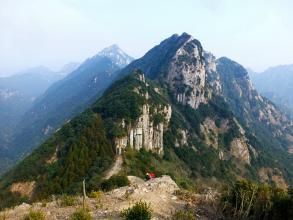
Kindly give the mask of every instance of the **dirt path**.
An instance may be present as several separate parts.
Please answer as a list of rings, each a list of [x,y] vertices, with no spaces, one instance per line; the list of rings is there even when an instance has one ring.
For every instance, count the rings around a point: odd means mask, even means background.
[[[121,155],[118,155],[116,158],[115,162],[111,169],[108,171],[107,172],[106,177],[105,175],[105,179],[109,179],[112,176],[118,174],[122,167],[123,161],[123,159]]]

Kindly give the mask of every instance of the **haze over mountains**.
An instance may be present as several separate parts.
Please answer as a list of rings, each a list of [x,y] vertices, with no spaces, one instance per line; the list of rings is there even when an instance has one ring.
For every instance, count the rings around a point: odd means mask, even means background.
[[[0,78],[0,118],[1,122],[0,129],[0,139],[1,141],[0,148],[4,147],[4,142],[9,142],[12,134],[15,129],[15,127],[24,113],[29,109],[37,97],[39,96],[51,85],[62,78],[70,72],[74,70],[78,65],[77,63],[69,63],[63,67],[60,71],[55,72],[43,66],[32,68],[18,73],[12,76]]]
[[[217,59],[212,53],[205,51],[200,42],[186,33],[180,35],[174,34],[151,49],[141,58],[134,61],[116,46],[109,47],[86,61],[68,76],[52,85],[34,104],[22,119],[19,130],[11,147],[0,156],[13,161],[25,153],[34,151],[10,171],[4,175],[0,182],[0,199],[7,198],[0,206],[4,207],[14,205],[24,201],[35,201],[47,198],[52,194],[77,193],[84,178],[88,184],[88,191],[99,189],[106,171],[115,162],[115,155],[121,154],[124,162],[121,168],[121,173],[142,177],[150,170],[160,174],[169,174],[183,188],[193,187],[199,180],[218,183],[231,183],[240,178],[246,178],[258,182],[268,183],[285,189],[293,185],[293,159],[292,155],[293,139],[292,121],[269,100],[261,96],[253,86],[246,71],[241,65],[226,57]],[[30,186],[25,193],[15,186]],[[43,144],[36,146],[47,137]]]
[[[275,103],[291,116],[292,119],[293,115],[293,65],[282,65],[278,66],[272,67],[260,73],[252,72],[254,71],[249,71],[251,79],[258,90],[261,94],[269,99]]]
[[[42,88],[47,90],[40,96],[29,106],[22,112],[21,116],[18,120],[17,128],[15,128],[11,138],[6,145],[1,155],[5,164],[2,165],[2,173],[4,170],[3,166],[8,166],[9,161],[11,162],[29,152],[53,132],[61,125],[73,116],[87,108],[116,77],[116,72],[121,68],[127,65],[133,59],[125,53],[116,45],[112,45],[99,53],[93,57],[88,59],[77,68],[65,77],[60,80],[53,84],[47,89],[44,85],[38,85]],[[63,68],[69,69],[75,65],[70,64]]]

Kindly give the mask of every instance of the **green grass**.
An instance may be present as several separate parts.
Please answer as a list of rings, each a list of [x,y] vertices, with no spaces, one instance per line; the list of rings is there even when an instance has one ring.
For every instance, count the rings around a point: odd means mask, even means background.
[[[135,205],[129,208],[122,210],[121,215],[126,220],[150,220],[152,216],[152,210],[150,206],[151,205],[147,203],[142,201],[138,201],[140,202],[135,203]]]
[[[70,220],[92,220],[92,218],[90,214],[87,210],[81,209],[80,209],[76,211],[71,215]]]
[[[22,219],[25,220],[45,220],[45,214],[43,212],[39,211],[30,210],[28,214]]]

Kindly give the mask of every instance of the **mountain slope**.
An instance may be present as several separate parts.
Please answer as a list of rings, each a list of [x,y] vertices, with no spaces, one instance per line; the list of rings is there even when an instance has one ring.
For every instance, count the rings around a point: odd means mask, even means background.
[[[0,141],[2,149],[6,147],[7,143],[11,142],[11,137],[13,133],[16,128],[17,123],[21,118],[24,113],[32,106],[34,100],[39,96],[52,84],[56,81],[62,78],[62,76],[60,73],[54,72],[45,67],[34,67],[36,68],[29,69],[12,76],[0,78],[0,119],[1,123],[0,128]]]
[[[261,130],[271,133],[276,140],[279,140],[279,145],[288,150],[290,143],[282,143],[286,138],[287,135],[293,135],[292,121],[271,102],[267,99],[259,95],[259,94],[252,85],[247,72],[242,66],[227,58],[221,58],[217,60],[217,68],[222,80],[223,93],[237,117],[242,119],[245,126],[255,133],[259,132]],[[259,134],[255,136],[261,135]]]
[[[292,184],[293,175],[292,156],[287,151],[287,143],[283,138],[291,133],[290,121],[285,118],[273,117],[275,113],[281,114],[270,102],[260,101],[257,92],[251,88],[247,74],[240,65],[226,58],[216,60],[213,55],[203,50],[200,43],[187,34],[174,35],[157,46],[140,59],[133,62],[119,73],[125,76],[113,84],[105,92],[90,108],[66,124],[41,146],[0,180],[0,202],[3,198],[2,207],[19,203],[23,200],[27,201],[45,198],[52,194],[69,193],[79,193],[81,182],[85,177],[89,191],[99,188],[107,169],[113,162],[115,153],[122,154],[124,162],[121,173],[143,177],[147,171],[159,174],[169,174],[181,187],[189,188],[202,181],[208,184],[217,183],[230,183],[237,179],[246,178],[260,182],[265,182],[285,188]],[[254,112],[263,111],[261,119]],[[271,116],[278,123],[271,125]],[[244,110],[238,112],[237,106]],[[281,127],[279,123],[290,126]],[[20,190],[28,186],[29,190]]]
[[[293,99],[291,94],[293,93],[293,65],[281,65],[283,66],[278,66],[270,68],[261,73],[257,73],[250,71],[250,76],[253,82],[257,89],[261,94],[269,99],[278,105],[287,112],[293,117]]]
[[[135,121],[142,112],[141,105],[148,102],[146,97],[142,96],[135,91],[136,86],[143,85],[136,77],[132,75],[118,82],[108,89],[104,96],[94,104],[92,108],[84,112],[65,125],[48,140],[6,175],[0,184],[2,189],[7,187],[11,189],[10,187],[12,183],[21,184],[28,184],[32,189],[22,194],[16,191],[2,191],[1,199],[4,203],[17,202],[23,199],[32,199],[45,198],[51,194],[69,192],[76,192],[81,181],[86,178],[90,189],[96,188],[101,179],[104,170],[111,165],[115,153],[115,142],[114,137],[119,137],[124,134],[122,129],[117,122],[125,118],[125,123],[130,123]],[[158,103],[159,95],[155,99],[151,99],[150,103]],[[144,86],[143,91],[148,88]],[[3,199],[4,197],[9,199]]]
[[[237,122],[240,126],[249,145],[257,145],[258,150],[242,147],[237,154],[241,157],[241,151],[248,152],[251,158],[259,152],[264,152],[264,156],[272,162],[275,156],[277,163],[283,163],[283,169],[288,171],[292,177],[292,172],[286,168],[287,165],[292,166],[292,156],[286,152],[292,152],[293,144],[292,131],[293,133],[292,121],[283,114],[277,107],[267,100],[259,95],[258,93],[252,86],[246,71],[242,66],[231,60],[224,58],[216,60],[213,55],[203,50],[200,42],[194,39],[189,35],[185,33],[180,36],[174,35],[164,41],[159,45],[150,50],[144,57],[131,63],[125,70],[126,72],[135,69],[141,69],[149,77],[156,80],[163,86],[167,87],[170,91],[174,99],[179,103],[189,106],[194,109],[198,109],[201,104],[208,104],[213,102],[213,97],[220,96],[225,100],[227,107],[233,114]],[[258,157],[256,163],[260,164],[262,159]],[[217,137],[215,142],[220,141]],[[165,49],[170,47],[170,51]],[[156,60],[156,56],[161,57]],[[265,155],[268,151],[270,155]]]
[[[13,161],[14,160],[29,152],[57,129],[65,122],[70,119],[75,115],[81,112],[95,101],[96,97],[101,95],[104,89],[108,87],[111,82],[115,79],[117,71],[129,63],[128,62],[132,59],[116,46],[113,46],[102,51],[95,56],[87,60],[74,71],[63,79],[54,84],[40,97],[35,101],[33,105],[25,114],[18,125],[18,128],[7,150],[2,153],[1,157],[7,157]]]

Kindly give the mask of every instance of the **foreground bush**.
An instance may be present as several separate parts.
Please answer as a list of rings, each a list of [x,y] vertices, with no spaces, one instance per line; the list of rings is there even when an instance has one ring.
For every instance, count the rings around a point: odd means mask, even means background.
[[[70,220],[91,220],[92,218],[88,211],[83,209],[81,209],[75,212],[71,215]]]
[[[187,210],[178,210],[180,211],[176,211],[172,216],[172,220],[194,220],[196,219],[194,215],[191,211]]]
[[[75,197],[67,195],[62,195],[60,198],[59,202],[59,206],[63,207],[72,206],[76,205],[76,201]]]
[[[107,180],[104,180],[101,184],[101,186],[102,190],[107,191],[109,191],[113,189],[129,185],[130,182],[129,181],[126,175],[115,175],[111,177]]]
[[[152,211],[150,207],[150,204],[148,204],[145,202],[140,201],[140,202],[135,203],[135,205],[134,206],[127,209],[125,209],[121,212],[121,216],[125,218],[127,220],[150,220],[152,215]]]
[[[249,181],[237,181],[232,188],[223,195],[222,201],[223,209],[223,213],[227,219],[238,219],[273,220],[286,220],[293,219],[293,198],[290,190],[287,192],[281,189],[262,184],[256,184]]]
[[[31,210],[30,211],[23,219],[24,220],[45,220],[45,216],[43,212],[39,211],[35,211]]]
[[[93,198],[98,200],[102,197],[103,193],[102,191],[94,191],[90,192],[88,196],[90,197],[88,198]]]

